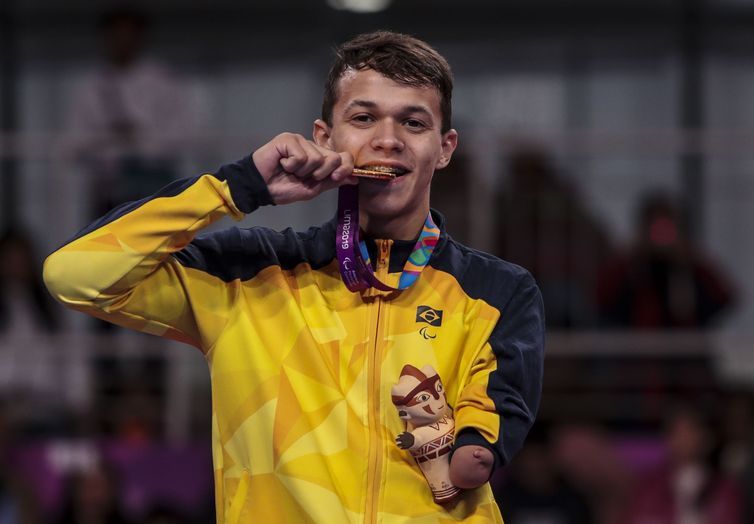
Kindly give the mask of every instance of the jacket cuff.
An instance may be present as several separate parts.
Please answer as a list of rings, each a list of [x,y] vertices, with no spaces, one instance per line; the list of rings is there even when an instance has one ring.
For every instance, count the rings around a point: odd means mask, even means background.
[[[494,461],[490,476],[503,464],[503,461],[498,450],[483,437],[475,428],[463,428],[458,434],[455,435],[455,442],[450,454],[450,458],[459,447],[470,445],[477,445],[485,448],[491,451]]]
[[[250,155],[236,162],[222,166],[217,173],[217,177],[227,181],[233,201],[238,210],[246,214],[250,213],[263,205],[275,205],[262,176],[256,167]]]

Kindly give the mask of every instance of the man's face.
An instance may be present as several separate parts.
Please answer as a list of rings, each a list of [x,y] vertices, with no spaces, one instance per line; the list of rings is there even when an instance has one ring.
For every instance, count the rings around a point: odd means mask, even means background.
[[[337,99],[333,111],[331,127],[321,120],[315,121],[314,136],[318,144],[340,152],[351,152],[357,167],[388,166],[405,170],[405,174],[389,181],[359,179],[360,203],[364,212],[373,217],[410,218],[418,213],[428,213],[430,184],[434,171],[447,165],[458,141],[455,129],[441,134],[440,93],[434,87],[412,87],[398,83],[371,69],[357,71],[348,70],[340,79]]]

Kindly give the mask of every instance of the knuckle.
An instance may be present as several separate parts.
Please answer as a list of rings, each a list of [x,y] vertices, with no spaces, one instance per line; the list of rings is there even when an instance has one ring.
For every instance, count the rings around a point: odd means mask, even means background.
[[[310,163],[314,166],[319,167],[323,166],[325,163],[325,157],[320,153],[316,152],[309,155],[309,159]]]
[[[288,158],[288,159],[292,165],[299,166],[304,164],[306,160],[306,157],[302,155],[293,155],[289,157]]]
[[[300,139],[304,137],[296,133],[288,132],[284,132],[277,136],[283,140],[289,142],[300,142]]]

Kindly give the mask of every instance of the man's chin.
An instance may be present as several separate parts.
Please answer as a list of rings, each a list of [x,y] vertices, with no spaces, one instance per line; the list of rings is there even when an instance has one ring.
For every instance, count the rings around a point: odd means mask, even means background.
[[[367,198],[362,201],[360,207],[364,213],[371,217],[387,220],[406,215],[408,211],[408,204],[401,200],[390,198],[377,198],[371,199]]]
[[[405,206],[387,202],[373,201],[375,202],[365,202],[360,205],[361,210],[369,216],[383,218],[387,219],[396,217],[402,215],[405,211]]]

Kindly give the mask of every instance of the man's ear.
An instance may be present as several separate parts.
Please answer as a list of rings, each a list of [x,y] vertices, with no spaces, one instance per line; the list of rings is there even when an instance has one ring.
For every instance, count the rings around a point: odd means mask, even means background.
[[[324,147],[328,149],[334,150],[332,145],[331,136],[331,128],[326,122],[320,119],[316,119],[313,125],[313,139],[315,143],[321,147]]]
[[[449,163],[458,143],[458,134],[455,129],[451,129],[442,135],[442,153],[435,167],[436,171],[445,168]]]

